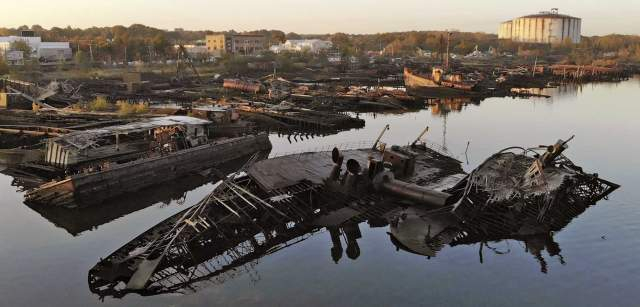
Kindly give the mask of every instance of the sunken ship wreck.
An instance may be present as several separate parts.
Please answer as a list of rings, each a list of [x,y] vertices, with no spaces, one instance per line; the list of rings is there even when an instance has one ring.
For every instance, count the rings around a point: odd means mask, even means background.
[[[260,258],[301,242],[314,235],[326,231],[330,233],[333,245],[330,251],[335,262],[343,255],[341,233],[347,238],[346,255],[351,258],[358,258],[359,223],[366,222],[373,227],[389,227],[390,239],[400,249],[431,257],[444,247],[505,239],[516,239],[537,244],[536,253],[545,248],[552,254],[559,254],[559,247],[548,237],[550,232],[560,230],[581,213],[616,189],[617,185],[582,170],[563,155],[568,143],[561,140],[551,146],[531,149],[509,148],[494,155],[469,174],[464,173],[460,162],[428,146],[420,137],[412,144],[405,146],[387,146],[376,141],[371,148],[326,152],[304,153],[279,157],[257,162],[250,161],[236,173],[219,182],[212,192],[197,204],[167,219],[135,238],[95,265],[88,273],[89,289],[101,297],[121,297],[131,292],[147,295],[196,291],[201,284],[221,283],[251,268]]]
[[[25,180],[38,183],[36,187],[28,190],[25,195],[27,203],[54,206],[76,207],[80,204],[96,204],[123,194],[206,170],[240,157],[271,150],[271,144],[266,133],[229,138],[210,138],[210,129],[215,129],[210,121],[186,116],[167,116],[121,125],[104,127],[81,131],[75,131],[47,140],[40,161],[22,163],[8,171]]]

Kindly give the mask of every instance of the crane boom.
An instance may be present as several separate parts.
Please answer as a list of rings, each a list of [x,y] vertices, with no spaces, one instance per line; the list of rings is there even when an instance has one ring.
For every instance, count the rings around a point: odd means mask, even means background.
[[[375,150],[380,140],[383,136],[386,131],[390,129],[390,127],[388,123],[383,129],[378,137],[375,141],[372,147],[373,150]]]

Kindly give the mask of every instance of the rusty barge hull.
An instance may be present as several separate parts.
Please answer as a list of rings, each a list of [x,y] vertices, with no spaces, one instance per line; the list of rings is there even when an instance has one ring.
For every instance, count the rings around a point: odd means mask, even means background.
[[[162,156],[138,160],[115,166],[109,169],[94,173],[74,175],[58,182],[50,182],[28,192],[25,196],[27,202],[42,205],[75,207],[81,204],[96,204],[108,199],[127,193],[136,191],[155,184],[170,181],[188,174],[211,168],[239,157],[271,149],[271,144],[266,134],[251,135],[208,144],[176,152]]]
[[[0,165],[10,165],[8,166],[17,165],[24,163],[38,161],[42,160],[44,155],[41,150],[33,149],[0,149]]]
[[[479,97],[483,95],[479,92],[477,92],[446,87],[417,87],[407,86],[407,90],[409,94],[421,97],[435,98],[458,97]]]

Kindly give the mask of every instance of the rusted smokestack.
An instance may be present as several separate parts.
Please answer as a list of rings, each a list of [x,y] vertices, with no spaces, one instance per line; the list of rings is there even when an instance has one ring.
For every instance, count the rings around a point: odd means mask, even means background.
[[[355,187],[358,177],[361,171],[361,167],[359,163],[355,160],[350,158],[347,162],[347,167],[348,173],[347,171],[345,182],[345,186],[350,187]]]
[[[341,170],[341,168],[344,158],[344,157],[336,146],[332,151],[332,159],[335,165],[334,166],[329,177],[329,179],[333,181],[337,181],[339,178]]]

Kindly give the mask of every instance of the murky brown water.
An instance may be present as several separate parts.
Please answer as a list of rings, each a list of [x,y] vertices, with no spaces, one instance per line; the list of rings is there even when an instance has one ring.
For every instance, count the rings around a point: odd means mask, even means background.
[[[417,112],[384,115],[362,114],[367,123],[365,128],[297,142],[273,135],[274,153],[293,152],[373,140],[387,123],[392,127],[383,140],[389,143],[408,144],[426,125],[430,126],[428,139],[447,148],[471,169],[495,151],[514,145],[528,146],[551,143],[576,134],[566,155],[589,172],[598,172],[602,177],[622,185],[610,198],[589,209],[553,237],[561,249],[560,255],[550,256],[542,250],[547,273],[541,273],[541,261],[519,241],[510,240],[488,243],[495,251],[485,248],[481,264],[479,257],[479,245],[446,247],[433,259],[396,249],[386,232],[390,229],[361,225],[360,256],[355,259],[344,257],[336,264],[331,257],[331,239],[328,232],[320,232],[300,243],[263,258],[222,281],[200,284],[186,295],[164,295],[147,297],[131,294],[119,299],[106,297],[103,302],[89,291],[86,273],[96,262],[155,224],[201,199],[213,186],[199,181],[183,182],[179,189],[191,189],[186,194],[171,190],[172,184],[147,191],[145,195],[121,200],[105,209],[69,214],[55,210],[37,212],[22,203],[22,193],[12,186],[10,177],[0,175],[0,306],[63,305],[67,306],[114,305],[147,306],[180,305],[361,305],[384,306],[409,305],[463,305],[476,306],[551,305],[555,306],[582,305],[596,306],[609,305],[636,306],[640,295],[637,290],[640,279],[640,189],[635,187],[640,180],[640,144],[636,140],[640,134],[640,102],[640,79],[636,79],[616,84],[604,83],[550,90],[553,99],[528,99],[494,98],[475,104],[456,101]]]

